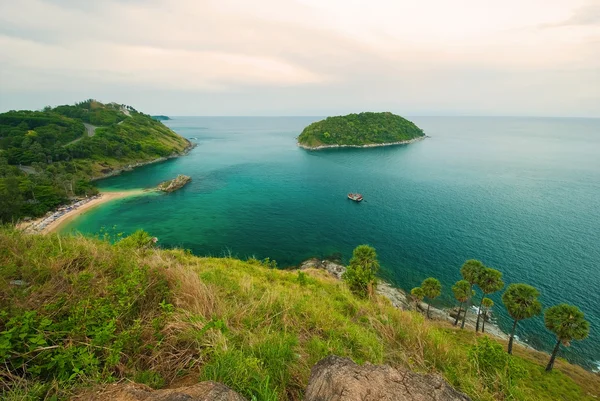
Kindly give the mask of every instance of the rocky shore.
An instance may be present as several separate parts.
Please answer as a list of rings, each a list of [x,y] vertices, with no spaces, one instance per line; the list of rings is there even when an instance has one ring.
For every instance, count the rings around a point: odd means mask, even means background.
[[[188,145],[180,152],[175,152],[170,155],[166,157],[162,157],[148,161],[143,162],[139,162],[127,165],[120,168],[104,172],[99,176],[91,178],[90,181],[95,181],[119,175],[124,172],[133,170],[133,169],[144,166],[165,161],[171,159],[183,156],[190,152],[197,144],[193,143],[186,139]]]
[[[414,143],[430,137],[426,135],[424,136],[405,141],[394,142],[386,143],[373,144],[359,145],[336,145],[338,144],[330,145],[324,145],[313,147],[302,144],[298,142],[297,146],[307,150],[320,150],[334,148],[365,148],[380,147],[389,146],[404,145]]]
[[[377,285],[377,294],[384,296],[396,307],[405,310],[416,310],[424,314],[429,304],[423,302],[416,304],[406,292],[401,289],[395,287],[387,282],[380,280]],[[328,260],[323,260],[312,258],[300,264],[299,269],[304,269],[313,268],[326,270],[337,279],[341,279],[346,267],[338,263]],[[435,320],[440,320],[454,323],[457,312],[457,308],[447,308],[441,309],[430,305],[430,317]],[[493,336],[504,340],[508,340],[508,335],[503,332],[499,327],[487,319],[485,328],[487,333]],[[476,324],[477,312],[474,307],[467,315],[465,325],[474,330]],[[526,344],[519,342],[522,346],[532,348]]]

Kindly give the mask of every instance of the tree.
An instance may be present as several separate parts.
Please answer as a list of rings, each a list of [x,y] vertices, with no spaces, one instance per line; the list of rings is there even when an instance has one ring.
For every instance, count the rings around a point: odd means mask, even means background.
[[[539,291],[535,288],[526,284],[519,283],[517,284],[510,284],[502,296],[502,300],[509,314],[514,320],[513,326],[510,335],[508,346],[508,353],[512,355],[512,348],[516,327],[519,320],[528,319],[541,313],[542,307],[541,302],[537,299],[539,296]]]
[[[493,300],[489,298],[483,298],[482,303],[483,309],[484,307],[484,312],[482,322],[482,333],[486,332],[485,331],[485,322],[488,317],[488,312],[490,311],[494,304]]]
[[[496,292],[500,290],[504,287],[504,283],[502,279],[502,273],[496,269],[490,268],[484,268],[480,273],[477,278],[477,284],[480,288],[484,294],[480,303],[476,324],[476,333],[479,329],[479,325],[481,314],[481,310],[483,301],[486,295]]]
[[[424,290],[420,287],[416,287],[411,290],[411,295],[413,298],[415,302],[415,310],[418,310],[418,303],[422,301],[425,295]]]
[[[458,313],[455,320],[454,325],[456,326],[458,323],[463,305],[468,300],[471,295],[470,290],[470,285],[468,281],[464,280],[458,280],[452,288],[453,293],[455,297],[460,304]]]
[[[376,282],[376,274],[379,268],[379,264],[375,249],[368,245],[360,245],[354,249],[352,257],[346,271],[342,277],[347,283],[352,292],[361,297],[366,297],[372,295]]]
[[[421,285],[425,296],[430,299],[430,301],[438,297],[441,293],[441,284],[439,280],[432,277],[429,277],[424,280]],[[427,316],[429,319],[429,311],[431,302],[428,302],[427,312]]]
[[[464,329],[466,318],[467,312],[471,303],[471,299],[473,295],[473,286],[477,281],[479,275],[485,268],[482,262],[478,260],[471,259],[466,261],[461,268],[461,274],[464,280],[470,283],[469,292],[469,297],[467,301],[467,304],[460,329]]]
[[[576,306],[565,304],[561,304],[548,308],[545,312],[544,318],[546,328],[556,335],[557,341],[546,369],[547,372],[551,371],[561,343],[569,347],[571,340],[584,340],[589,334],[590,326],[588,321],[584,317],[584,313]]]

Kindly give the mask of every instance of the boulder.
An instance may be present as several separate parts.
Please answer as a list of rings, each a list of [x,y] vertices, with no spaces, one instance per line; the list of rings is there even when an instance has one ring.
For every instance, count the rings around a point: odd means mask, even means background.
[[[181,188],[191,181],[191,177],[184,175],[178,175],[176,178],[160,183],[157,187],[158,190],[165,192],[172,192]]]
[[[153,390],[149,387],[144,385],[134,383],[118,384],[111,385],[92,395],[88,393],[81,396],[72,398],[72,401],[104,401],[108,400],[117,401],[246,401],[246,399],[226,386],[222,384],[210,381],[206,381],[190,386],[175,389]]]
[[[429,374],[422,374],[396,369],[386,365],[373,365],[369,363],[359,366],[349,359],[335,356],[329,356],[319,362],[313,367],[305,396],[305,401],[447,401],[470,401],[469,397],[455,390],[440,376]]]

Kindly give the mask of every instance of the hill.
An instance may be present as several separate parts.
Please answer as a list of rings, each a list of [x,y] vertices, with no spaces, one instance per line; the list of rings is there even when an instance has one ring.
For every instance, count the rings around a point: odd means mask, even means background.
[[[298,138],[299,146],[309,149],[318,149],[332,147],[366,147],[408,143],[425,137],[423,131],[413,123],[401,117],[388,112],[380,113],[365,112],[357,114],[351,114],[344,116],[329,117],[323,120],[311,124],[304,129]]]
[[[95,194],[95,189],[89,181],[114,173],[127,166],[181,154],[191,146],[189,142],[149,116],[139,112],[132,107],[113,103],[103,104],[93,100],[89,100],[73,105],[64,105],[53,108],[47,107],[42,111],[11,111],[0,115],[0,222],[10,222],[25,216],[34,217],[39,216],[67,201],[69,197]]]
[[[63,399],[86,388],[125,378],[157,388],[174,387],[209,379],[228,385],[250,400],[302,400],[312,365],[332,353],[359,362],[385,363],[395,367],[440,374],[453,386],[476,400],[591,400],[600,395],[600,377],[559,359],[553,373],[543,373],[547,355],[517,348],[511,358],[496,340],[440,322],[427,320],[419,313],[396,309],[385,298],[359,299],[343,283],[322,270],[276,270],[274,261],[240,260],[229,258],[199,258],[181,249],[167,250],[153,249],[151,236],[140,231],[111,245],[108,241],[81,237],[26,235],[9,228],[0,228],[0,325],[0,398],[10,400]]]

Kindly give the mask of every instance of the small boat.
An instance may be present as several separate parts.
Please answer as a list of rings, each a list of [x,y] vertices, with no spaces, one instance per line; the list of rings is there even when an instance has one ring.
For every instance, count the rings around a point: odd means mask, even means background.
[[[349,193],[348,195],[348,199],[352,200],[356,202],[359,202],[363,200],[363,196],[361,194],[357,193]]]

